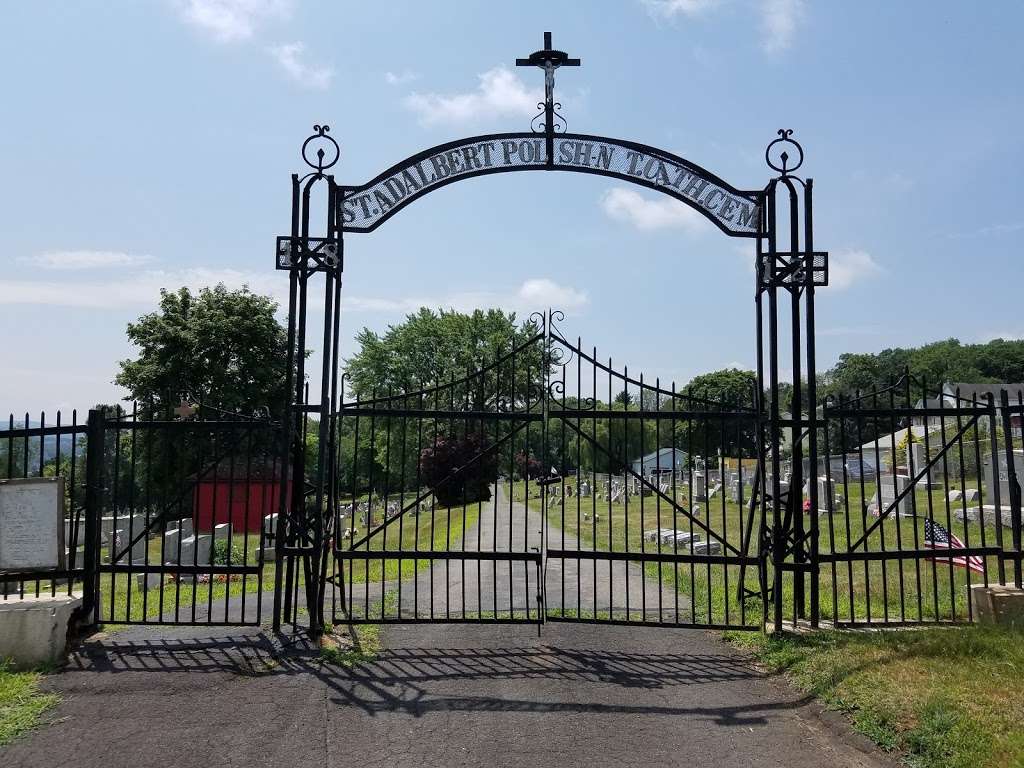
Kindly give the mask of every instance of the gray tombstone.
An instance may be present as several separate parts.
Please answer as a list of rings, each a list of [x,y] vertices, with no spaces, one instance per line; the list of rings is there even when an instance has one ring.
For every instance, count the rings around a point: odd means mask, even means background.
[[[896,474],[882,474],[877,477],[878,489],[872,499],[869,509],[874,515],[881,515],[895,502],[896,498],[908,488],[911,479],[908,475]],[[912,493],[907,493],[899,502],[894,514],[900,517],[908,517],[913,515],[913,504]]]
[[[177,528],[166,530],[163,536],[163,555],[166,562],[174,562],[177,557],[178,547],[178,543],[182,535],[182,531]]]
[[[908,445],[908,453],[909,471],[911,478],[916,477],[919,473],[923,471],[928,464],[926,456],[924,443],[915,442]],[[931,488],[934,483],[932,475],[934,467],[929,467],[917,485],[927,488]]]
[[[209,535],[198,535],[189,537],[181,540],[181,554],[180,565],[209,565],[211,562],[212,546],[212,537]]]
[[[1010,508],[1010,491],[1008,465],[1005,452],[999,452],[997,462],[993,462],[991,453],[986,455],[983,460],[983,477],[985,493],[985,501],[987,505],[996,505],[996,494],[998,490],[1000,506]],[[1013,450],[1012,455],[1012,460],[1018,483],[1024,484],[1024,450]],[[996,473],[996,468],[993,464],[998,465],[998,477]]]
[[[693,553],[695,554],[714,555],[722,553],[722,545],[720,541],[713,539],[713,540],[696,542],[693,545]]]
[[[147,591],[160,588],[164,582],[164,574],[157,572],[140,572],[135,574],[137,586],[139,590]]]
[[[691,485],[692,495],[695,500],[706,501],[707,488],[704,474],[700,472],[694,472],[692,478]]]
[[[145,529],[141,527],[132,531],[126,527],[114,530],[114,537],[113,556],[117,558],[124,550],[124,554],[118,559],[118,563],[126,563],[141,564],[146,562],[148,543],[148,539],[143,533]],[[128,547],[131,542],[130,550],[125,551]]]

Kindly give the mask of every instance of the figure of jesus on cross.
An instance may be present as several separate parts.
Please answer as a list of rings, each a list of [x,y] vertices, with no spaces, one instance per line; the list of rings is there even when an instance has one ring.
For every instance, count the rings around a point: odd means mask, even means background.
[[[552,32],[544,32],[544,48],[533,53],[527,58],[517,58],[516,66],[533,66],[543,69],[545,74],[544,129],[546,140],[547,162],[548,167],[553,166],[554,152],[553,148],[555,103],[554,98],[554,74],[556,69],[562,66],[580,66],[581,62],[579,58],[570,58],[567,53],[552,48]]]

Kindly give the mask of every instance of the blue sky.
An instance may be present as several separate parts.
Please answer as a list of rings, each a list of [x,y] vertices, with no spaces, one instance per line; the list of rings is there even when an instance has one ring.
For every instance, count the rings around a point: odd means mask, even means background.
[[[297,150],[314,122],[328,122],[342,147],[337,181],[357,185],[419,149],[478,132],[527,130],[541,89],[540,73],[511,65],[540,46],[544,30],[584,66],[559,73],[557,85],[570,130],[641,141],[677,153],[742,188],[759,188],[771,177],[762,153],[778,128],[792,128],[808,154],[802,172],[815,179],[815,245],[831,252],[834,285],[818,294],[819,360],[824,369],[844,351],[869,351],[956,336],[965,342],[1024,335],[1020,306],[1024,225],[1019,186],[1024,154],[1020,2],[813,2],[809,0],[650,0],[360,3],[301,0],[182,0],[50,2],[4,2],[5,41],[0,53],[5,108],[0,137],[1,321],[5,330],[0,411],[20,413],[114,400],[116,363],[133,352],[123,336],[126,323],[154,307],[159,288],[223,282],[283,296],[287,277],[273,270],[274,236],[288,231],[290,173],[301,169]],[[523,313],[553,305],[566,310],[564,329],[634,370],[682,384],[704,370],[754,363],[752,244],[725,236],[679,202],[605,178],[563,173],[528,173],[473,179],[433,192],[371,233],[347,236],[343,326],[344,352],[360,327],[384,328],[418,306],[499,306]]]

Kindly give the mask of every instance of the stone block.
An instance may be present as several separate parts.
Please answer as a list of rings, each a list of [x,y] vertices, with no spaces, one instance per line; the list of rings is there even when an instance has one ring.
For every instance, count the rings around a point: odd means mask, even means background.
[[[1012,585],[992,584],[987,587],[983,585],[974,585],[969,588],[975,622],[985,624],[995,624],[1024,630],[1024,590]]]
[[[146,591],[160,588],[164,583],[165,575],[158,572],[147,572],[143,573],[134,573],[138,590]]]
[[[47,663],[56,664],[62,663],[66,659],[69,622],[74,611],[81,606],[81,598],[64,595],[0,599],[0,657],[10,657],[17,668],[28,668]]]
[[[212,537],[209,535],[199,535],[186,538],[181,540],[181,556],[180,565],[207,565],[211,563],[212,547]]]

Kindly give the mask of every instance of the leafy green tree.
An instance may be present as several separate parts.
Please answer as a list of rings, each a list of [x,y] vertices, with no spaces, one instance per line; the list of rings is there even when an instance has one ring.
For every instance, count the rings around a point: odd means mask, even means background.
[[[424,307],[381,335],[365,327],[356,338],[360,350],[346,361],[346,388],[361,399],[413,392],[434,385],[457,383],[429,396],[429,407],[451,407],[476,410],[493,405],[502,398],[515,400],[520,405],[529,397],[535,399],[544,376],[542,338],[527,344],[539,331],[532,321],[517,327],[515,314],[494,310],[476,310],[471,313],[441,310],[437,312]]]
[[[708,418],[698,418],[677,422],[675,432],[675,445],[692,457],[701,456],[707,461],[717,457],[719,449],[723,456],[736,457],[756,456],[757,433],[755,419],[716,419],[713,414],[720,410],[740,410],[753,408],[757,382],[755,372],[730,368],[712,372],[695,377],[686,387],[679,407],[690,407],[708,412]]]
[[[275,316],[277,305],[273,299],[252,293],[246,288],[231,290],[220,284],[194,294],[187,288],[162,292],[158,310],[141,317],[127,328],[128,339],[140,350],[137,358],[122,361],[115,382],[127,389],[130,397],[158,413],[169,411],[184,399],[229,411],[250,414],[256,407],[267,406],[272,414],[280,414],[287,401],[286,377],[287,335]]]

